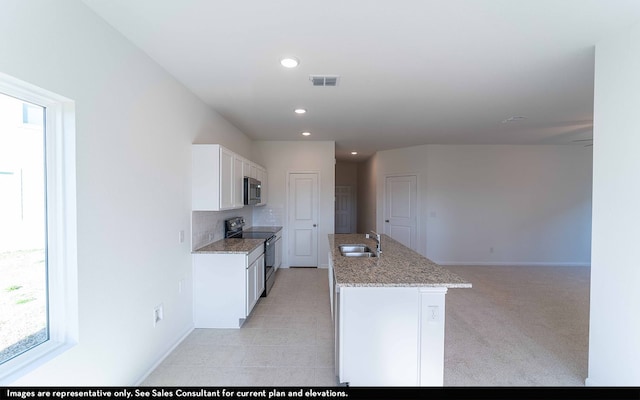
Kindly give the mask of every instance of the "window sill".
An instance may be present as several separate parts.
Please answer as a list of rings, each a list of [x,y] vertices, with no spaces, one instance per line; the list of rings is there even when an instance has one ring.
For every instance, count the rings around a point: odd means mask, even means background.
[[[0,386],[8,385],[54,359],[74,347],[76,343],[56,342],[49,340],[0,365]]]

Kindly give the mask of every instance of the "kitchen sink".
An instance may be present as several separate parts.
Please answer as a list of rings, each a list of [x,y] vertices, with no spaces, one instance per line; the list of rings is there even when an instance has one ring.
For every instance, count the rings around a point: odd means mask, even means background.
[[[365,258],[376,257],[376,255],[374,253],[370,252],[342,252],[341,254],[346,257],[356,257]]]
[[[339,246],[341,252],[371,252],[370,248],[367,246],[363,244],[345,244]]]
[[[339,246],[340,251],[343,256],[350,257],[365,257],[367,258],[372,257],[376,257],[376,254],[367,246],[363,244],[345,244]]]

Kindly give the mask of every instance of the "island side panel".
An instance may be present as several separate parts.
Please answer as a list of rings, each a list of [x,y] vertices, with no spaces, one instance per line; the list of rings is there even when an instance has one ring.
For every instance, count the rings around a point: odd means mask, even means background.
[[[445,315],[445,296],[448,291],[446,287],[419,288],[420,298],[420,374],[419,386],[443,386],[444,366]]]
[[[341,382],[348,383],[352,386],[417,386],[419,381],[419,332],[420,294],[417,288],[387,287],[341,287],[339,296],[339,323],[340,359],[339,378]]]

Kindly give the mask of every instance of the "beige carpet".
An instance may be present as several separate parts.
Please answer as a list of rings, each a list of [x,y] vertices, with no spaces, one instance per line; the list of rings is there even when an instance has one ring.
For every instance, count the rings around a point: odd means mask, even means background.
[[[446,300],[445,368],[444,375],[444,386],[583,386],[587,375],[588,351],[589,293],[590,268],[585,267],[532,267],[482,266],[447,266],[449,270],[456,273],[473,284],[473,289],[449,289]]]

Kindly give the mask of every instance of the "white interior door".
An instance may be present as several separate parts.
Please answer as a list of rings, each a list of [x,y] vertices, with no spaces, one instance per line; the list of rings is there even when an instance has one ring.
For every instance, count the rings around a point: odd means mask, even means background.
[[[318,248],[317,243],[318,239],[318,196],[319,192],[318,183],[318,173],[289,173],[289,219],[289,265],[294,267],[298,266],[309,267],[317,267],[318,263]]]
[[[335,186],[335,233],[351,233],[351,220],[352,212],[351,208],[352,204],[351,193],[351,186]]]
[[[385,184],[385,196],[384,233],[411,249],[416,250],[417,238],[416,239],[417,216],[417,177],[413,175],[399,176],[386,177]]]

